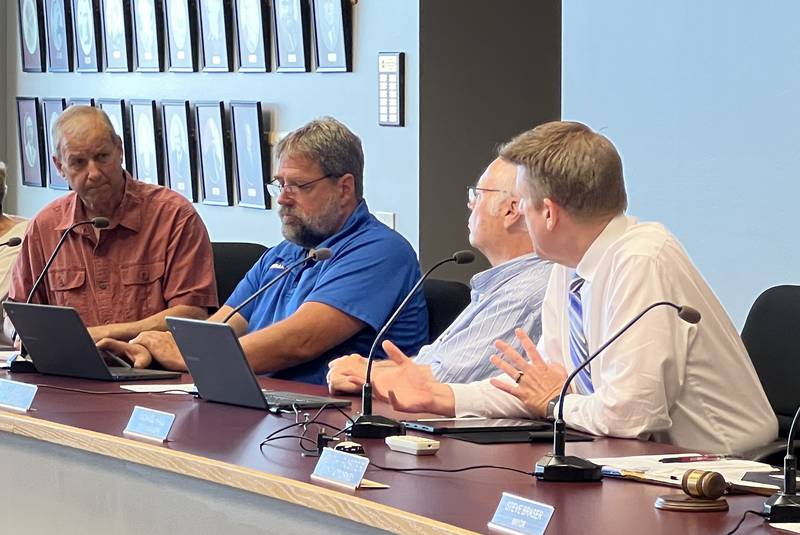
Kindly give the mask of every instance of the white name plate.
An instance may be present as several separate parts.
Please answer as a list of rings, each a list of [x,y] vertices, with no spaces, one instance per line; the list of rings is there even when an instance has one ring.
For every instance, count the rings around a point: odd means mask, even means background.
[[[174,422],[175,418],[174,414],[146,408],[139,406],[135,406],[126,428],[124,429],[123,434],[158,442],[165,442]]]
[[[38,389],[38,385],[24,383],[5,379],[0,379],[0,407],[25,412],[29,410],[35,395]]]

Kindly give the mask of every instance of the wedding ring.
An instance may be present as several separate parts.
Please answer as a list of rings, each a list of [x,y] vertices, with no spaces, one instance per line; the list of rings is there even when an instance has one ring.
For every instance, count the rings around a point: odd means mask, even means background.
[[[524,372],[523,371],[519,371],[515,381],[516,384],[519,384],[524,374]]]

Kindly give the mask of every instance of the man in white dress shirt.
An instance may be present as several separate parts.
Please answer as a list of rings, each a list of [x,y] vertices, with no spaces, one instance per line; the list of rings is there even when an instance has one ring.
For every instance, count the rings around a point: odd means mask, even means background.
[[[477,383],[445,385],[420,376],[391,344],[384,344],[391,359],[407,371],[391,384],[376,385],[376,390],[387,392],[394,406],[400,410],[433,412],[454,416],[550,416],[567,373],[641,311],[655,302],[667,301],[696,308],[703,318],[697,325],[683,322],[672,307],[655,307],[593,361],[584,375],[578,375],[564,401],[564,419],[569,426],[598,435],[657,440],[703,451],[745,452],[775,439],[778,424],[734,325],[675,237],[658,223],[642,223],[623,214],[627,204],[620,157],[609,140],[579,123],[553,121],[519,135],[501,150],[501,157],[518,165],[517,183],[529,232],[539,255],[555,262],[543,305],[542,336],[537,348],[522,331],[517,332],[528,359],[502,341],[495,343],[503,357],[496,355],[491,360],[505,375]]]

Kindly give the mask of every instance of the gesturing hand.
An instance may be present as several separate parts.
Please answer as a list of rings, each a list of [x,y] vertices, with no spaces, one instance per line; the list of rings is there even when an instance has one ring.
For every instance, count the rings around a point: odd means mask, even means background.
[[[533,416],[541,417],[545,415],[548,402],[559,393],[567,376],[566,370],[562,365],[545,362],[541,357],[532,341],[522,329],[517,329],[515,333],[529,360],[524,358],[510,345],[500,340],[496,341],[495,345],[502,353],[505,359],[498,355],[492,355],[491,363],[501,370],[517,384],[509,383],[496,378],[491,380],[492,385],[518,398]]]

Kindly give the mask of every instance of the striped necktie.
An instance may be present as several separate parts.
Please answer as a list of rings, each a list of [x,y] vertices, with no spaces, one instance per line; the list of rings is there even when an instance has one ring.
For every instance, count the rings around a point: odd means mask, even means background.
[[[580,365],[588,358],[589,354],[583,327],[583,315],[580,291],[585,281],[575,272],[570,283],[568,295],[569,343],[570,357],[573,364],[576,368]],[[576,377],[578,389],[580,394],[590,394],[594,392],[591,376],[591,372],[588,366],[580,371]]]

